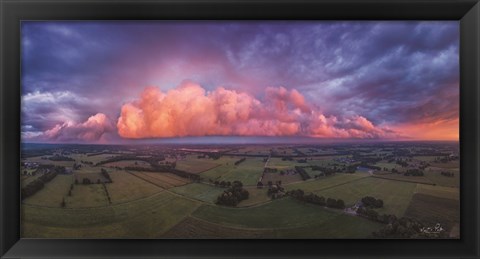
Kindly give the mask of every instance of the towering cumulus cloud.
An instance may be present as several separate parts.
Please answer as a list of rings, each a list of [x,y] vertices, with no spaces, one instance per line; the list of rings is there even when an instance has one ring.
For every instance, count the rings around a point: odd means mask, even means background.
[[[97,113],[97,114],[90,117],[84,122],[79,123],[71,122],[71,121],[56,125],[52,128],[43,132],[31,135],[24,135],[24,139],[25,138],[32,140],[55,141],[59,142],[63,142],[76,141],[81,140],[85,142],[101,142],[103,137],[106,133],[111,132],[115,130],[114,126],[105,114],[101,113]]]
[[[391,137],[395,135],[393,131],[375,126],[367,119],[359,115],[346,118],[339,118],[322,114],[318,108],[308,103],[302,94],[295,90],[288,90],[282,87],[267,87],[263,98],[259,99],[251,95],[220,87],[213,91],[207,91],[198,84],[191,82],[185,82],[176,88],[165,92],[156,87],[149,87],[144,90],[139,99],[123,105],[117,124],[119,136],[126,138],[157,138],[170,137],[228,135],[233,136],[301,136],[331,138],[368,138]]]

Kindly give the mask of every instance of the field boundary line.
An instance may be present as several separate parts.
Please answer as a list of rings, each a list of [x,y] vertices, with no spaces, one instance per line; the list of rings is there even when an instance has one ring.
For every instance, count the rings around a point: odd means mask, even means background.
[[[338,184],[332,186],[324,187],[326,188],[311,191],[311,192],[315,192],[322,191],[330,189],[347,184],[357,181],[358,181],[362,180],[367,179],[372,176],[364,176],[366,177],[362,177],[360,178],[354,179]]]
[[[138,176],[135,176],[143,180],[153,184],[163,189],[162,193],[163,192],[166,192],[179,197],[192,201],[196,202],[200,202],[206,204],[213,204],[199,199],[198,199],[184,195],[171,191],[170,190],[159,186],[149,181]],[[128,171],[125,172],[127,172],[133,175],[135,175],[134,174]],[[173,186],[172,188],[174,188]]]
[[[222,166],[222,164],[215,164],[217,165],[208,169],[203,170],[195,173],[193,174],[200,174],[216,168]]]
[[[72,208],[67,207],[63,208],[59,207],[45,206],[33,204],[26,203],[22,202],[22,205],[27,206],[39,208],[59,209],[64,210],[88,210],[106,208],[122,205],[135,202],[153,197],[159,195],[165,191],[166,190],[162,190],[149,196],[148,196],[137,199],[118,203],[113,203],[108,205],[91,207],[86,207]]]
[[[143,172],[137,172],[135,175],[135,173],[133,173],[129,171],[124,171],[126,172],[133,176],[134,176],[142,180],[158,187],[162,189],[163,190],[167,190],[167,189],[149,180],[144,178],[137,175],[136,174],[140,174],[141,174],[146,177],[149,178],[147,177],[153,178],[147,175],[144,175]],[[158,178],[157,180],[159,180]]]
[[[422,182],[418,182],[410,180],[393,179],[391,178],[383,177],[376,175],[372,175],[372,177],[381,179],[388,180],[404,182],[420,184],[435,186],[436,186],[436,184],[431,182],[429,183]],[[431,181],[430,179],[427,180]]]

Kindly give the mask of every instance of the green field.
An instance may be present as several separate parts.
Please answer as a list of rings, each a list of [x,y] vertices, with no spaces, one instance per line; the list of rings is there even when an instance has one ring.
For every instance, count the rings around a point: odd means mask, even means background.
[[[280,170],[291,169],[292,169],[296,166],[305,166],[309,164],[303,163],[299,163],[296,161],[300,158],[295,158],[291,161],[285,160],[284,162],[281,158],[275,157],[271,157],[268,163],[267,167],[272,168],[276,168]]]
[[[425,172],[425,177],[429,179],[432,182],[437,185],[449,187],[454,187],[458,188],[460,185],[460,174],[458,170],[446,169],[436,169],[428,168]],[[454,172],[454,177],[448,177],[441,175],[442,170],[443,171],[450,172]]]
[[[52,207],[60,207],[63,199],[67,195],[71,185],[73,183],[73,179],[71,175],[57,175],[56,177],[46,184],[44,188],[32,196],[25,199],[22,203],[41,206]]]
[[[201,176],[205,178],[212,179],[213,181],[216,180],[220,179],[221,176],[231,171],[234,167],[234,163],[240,159],[239,157],[228,157],[224,156],[219,159],[215,160],[216,163],[220,164],[220,166],[216,167],[201,173]]]
[[[378,210],[379,213],[393,214],[400,218],[403,215],[410,202],[416,187],[416,183],[411,183],[388,180],[381,179],[372,177],[368,177],[354,182],[347,183],[347,184],[324,190],[316,191],[315,193],[321,196],[344,200],[346,206],[350,206],[354,204],[362,198],[366,196],[372,196],[378,199],[382,199],[384,202],[384,207]]]
[[[221,165],[223,164],[218,162],[217,161],[205,158],[200,159],[193,155],[188,155],[186,160],[177,160],[176,163],[176,169],[188,172],[195,173],[200,173],[206,171]]]
[[[369,236],[371,232],[377,230],[382,224],[373,223],[362,218],[342,214],[340,210],[328,210],[318,206],[309,204],[304,204],[289,198],[285,198],[276,200],[264,205],[252,208],[236,209],[205,205],[201,207],[192,214],[195,217],[229,227],[261,229],[275,230],[277,237],[304,236],[306,231],[308,236],[321,236],[326,237],[333,233],[340,233],[344,236],[358,237],[360,236],[364,237]],[[345,221],[348,227],[331,223]]]
[[[90,184],[88,185],[78,184],[73,187],[72,196],[67,196],[65,199],[66,203],[66,207],[71,208],[84,208],[104,206],[110,205],[107,199],[106,193],[102,184]]]
[[[237,228],[229,227],[217,224],[191,217],[188,217],[172,228],[161,237],[166,238],[178,238],[182,239],[187,238],[212,238],[216,239],[221,238],[232,238],[236,239],[243,238],[267,238],[275,236],[274,231],[270,230],[254,229],[249,229]]]
[[[352,181],[356,181],[369,176],[367,174],[353,173],[355,174],[337,174],[330,176],[322,177],[315,179],[308,180],[303,182],[286,185],[284,186],[286,190],[302,189],[306,192],[312,192],[334,187],[340,185],[345,184]]]
[[[383,200],[384,207],[374,210],[381,214],[394,214],[398,217],[412,217],[428,224],[440,223],[448,229],[450,237],[459,237],[460,171],[458,165],[458,148],[453,144],[424,143],[420,145],[403,143],[366,144],[294,145],[283,144],[261,145],[230,144],[225,146],[161,145],[155,147],[146,145],[106,147],[85,145],[79,146],[56,146],[50,153],[66,154],[75,159],[77,164],[82,160],[95,164],[122,154],[129,154],[129,160],[94,166],[82,163],[82,167],[69,175],[59,174],[38,191],[33,187],[23,190],[34,194],[22,201],[22,238],[234,238],[371,238],[373,232],[387,226],[356,215],[349,208],[367,195]],[[217,199],[227,188],[215,187],[214,181],[241,181],[250,196],[233,207],[216,204]],[[307,194],[311,192],[323,197],[344,200],[347,209],[333,209],[294,199],[284,193],[296,189],[301,189]],[[389,169],[376,172],[337,173],[329,176],[320,176],[321,171],[313,171],[311,167],[315,165],[331,169],[361,163]],[[150,157],[164,157],[163,164],[176,162],[175,170],[166,169],[162,172],[118,170],[109,166],[150,166],[141,159]],[[21,161],[72,167],[73,162],[45,160],[36,155],[50,152],[33,150],[30,154],[37,157],[26,158]],[[279,198],[275,199],[268,195],[268,181],[282,181]],[[302,166],[312,179],[303,180],[299,174],[280,175],[282,171],[296,167]],[[391,173],[392,167],[402,172],[410,168],[424,170],[422,178]],[[433,153],[452,154],[448,163],[435,163]],[[20,175],[23,186],[42,175],[24,176],[22,168]],[[107,178],[100,173],[102,168],[108,170],[112,183],[96,184],[97,179],[106,182]],[[96,152],[100,150],[111,150],[115,152],[91,156],[74,152]],[[387,163],[396,159],[407,161],[409,166],[403,168],[395,163]],[[197,157],[221,151],[218,159]],[[291,156],[293,160],[271,157],[266,166],[265,159],[271,155],[276,156]],[[29,172],[37,170],[37,164],[23,164]],[[277,172],[264,173],[265,167],[278,168]],[[454,177],[441,176],[440,172],[454,172]],[[95,184],[82,184],[83,177],[89,179]],[[257,188],[257,183],[261,176],[264,188]],[[306,159],[307,163],[299,163],[298,159]],[[320,156],[329,153],[341,156]],[[424,168],[424,161],[432,165]],[[235,197],[224,197],[232,202]],[[296,149],[305,154],[300,156]],[[69,191],[73,183],[73,188],[70,196]],[[337,161],[341,157],[349,159]],[[235,165],[243,157],[243,162]]]
[[[30,206],[26,205],[22,206],[22,217],[29,220],[24,221],[22,229],[22,237],[50,238],[54,237],[59,238],[80,238],[84,237],[93,238],[116,238],[120,237],[139,238],[152,238],[159,237],[169,229],[181,221],[196,209],[200,204],[168,193],[162,192],[147,198],[122,204],[90,209],[56,209]]]
[[[163,190],[163,189],[147,182],[126,172],[122,171],[116,171],[109,174],[112,180],[112,183],[106,184],[107,189],[111,198],[112,203],[121,203],[133,200],[135,200],[150,196]]]
[[[173,192],[185,196],[198,200],[210,203],[215,203],[215,202],[220,194],[223,193],[224,189],[210,185],[198,183],[193,183],[177,187],[176,187],[169,190]]]
[[[432,185],[435,183],[428,178],[429,177],[423,176],[406,176],[402,174],[393,173],[389,173],[385,172],[385,174],[374,174],[374,176],[372,177],[390,180],[393,180],[407,182],[418,183]]]
[[[230,181],[232,182],[236,180],[241,181],[245,185],[256,185],[259,179],[263,172],[263,167],[265,163],[262,158],[252,158],[248,157],[245,161],[237,165],[233,165],[226,173],[221,175],[218,179],[220,181]],[[235,162],[240,159],[239,157]]]
[[[107,163],[102,165],[102,167],[118,167],[122,168],[129,167],[134,167],[151,168],[151,167],[150,163],[140,160],[121,160],[123,161],[119,161]]]
[[[415,193],[417,193],[429,195],[441,198],[457,200],[461,199],[460,198],[460,196],[459,189],[450,187],[438,186],[425,185],[419,184],[416,188]]]
[[[440,223],[442,227],[449,230],[456,224],[460,222],[460,216],[458,212],[460,209],[460,204],[458,200],[448,199],[418,193],[414,195],[412,200],[407,210],[406,211],[405,216],[417,219],[431,226],[435,226],[435,224]]]
[[[110,158],[118,156],[117,154],[104,154],[89,156],[85,154],[73,154],[69,156],[77,161],[77,163],[80,163],[82,161],[91,162],[94,164],[104,161]]]
[[[264,203],[270,200],[271,198],[267,196],[267,188],[258,189],[257,187],[249,187],[245,189],[249,192],[249,198],[240,202],[237,206],[240,207],[246,207]]]

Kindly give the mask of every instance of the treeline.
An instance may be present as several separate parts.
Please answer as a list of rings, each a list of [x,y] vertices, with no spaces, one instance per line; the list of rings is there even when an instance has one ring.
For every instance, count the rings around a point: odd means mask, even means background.
[[[337,170],[333,168],[317,166],[318,165],[313,165],[315,166],[311,166],[311,169],[314,171],[321,171],[323,172],[325,176],[327,176],[335,174]]]
[[[87,154],[88,157],[95,156],[99,155],[108,154],[107,152],[103,151],[101,152],[91,153]]]
[[[53,150],[49,149],[38,149],[40,150],[34,149],[36,150],[22,150],[21,157],[22,159],[34,157],[43,156],[48,156],[53,154]]]
[[[21,192],[22,200],[31,196],[42,189],[46,183],[50,181],[57,176],[58,173],[54,170],[39,177],[33,181],[28,184],[28,185],[22,188]]]
[[[404,174],[406,176],[424,176],[424,172],[419,169],[411,169],[407,170]]]
[[[111,198],[107,188],[105,184],[106,183],[102,183],[102,185],[104,189],[106,195],[109,203],[109,204],[113,203],[111,201]]]
[[[443,172],[442,170],[441,175],[448,177],[454,177],[455,174],[452,172]]]
[[[309,179],[311,178],[309,174],[304,170],[304,168],[297,166],[295,166],[295,171],[300,174],[300,175],[304,181]]]
[[[199,175],[192,173],[187,172],[172,168],[173,167],[161,165],[157,165],[157,166],[153,168],[133,167],[125,167],[125,170],[133,171],[137,171],[154,172],[159,173],[166,172],[174,174],[181,177],[189,179],[195,181],[199,181],[202,179]]]
[[[222,181],[224,180],[220,181],[217,180],[213,182],[216,187],[222,187],[220,188],[230,187],[232,185],[230,181]],[[210,181],[212,181],[211,178]]]
[[[48,160],[55,161],[75,161],[75,159],[65,156],[56,154],[56,155],[49,157]]]
[[[234,163],[234,165],[237,165],[245,161],[246,159],[247,158],[243,158],[239,160]]]
[[[459,157],[457,156],[446,156],[439,158],[440,157],[435,158],[435,162],[446,163],[450,161],[454,161],[459,159]]]
[[[290,196],[298,200],[314,204],[321,206],[325,206],[331,208],[340,209],[344,209],[345,205],[344,201],[340,199],[336,200],[337,199],[329,198],[325,199],[325,197],[316,195],[317,194],[312,193],[306,194],[303,190],[299,189],[295,190],[287,191],[286,195]]]
[[[149,163],[152,167],[159,166],[158,161],[164,161],[166,157],[160,155],[153,157],[146,158],[144,157],[139,157],[131,155],[125,155],[121,156],[116,156],[99,162],[94,165],[97,166],[113,162],[115,162],[127,160],[136,160],[143,161]]]
[[[225,190],[222,194],[220,194],[217,198],[216,204],[226,206],[230,206],[234,207],[235,206],[241,201],[249,198],[249,193],[245,188],[244,190],[242,182],[238,181],[234,181],[229,189]]]
[[[271,168],[268,167],[264,168],[264,173],[274,173],[278,172],[278,169],[276,168]],[[281,171],[281,175],[283,175],[286,173],[283,171]]]
[[[446,231],[438,224],[435,226],[430,227],[426,227],[423,223],[413,218],[401,217],[403,218],[398,219],[394,216],[390,214],[390,219],[386,226],[378,231],[372,233],[373,237],[380,238],[430,238],[448,238],[448,232]]]
[[[101,170],[102,177],[103,176],[107,179],[108,183],[112,183],[113,182],[108,172],[108,171],[103,168]]]
[[[370,165],[362,162],[360,165],[360,167],[368,168],[369,169],[376,170],[380,171],[381,169],[381,167]]]
[[[397,219],[395,215],[387,214],[380,214],[376,211],[375,210],[370,208],[361,207],[356,210],[357,215],[362,216],[371,220],[374,221],[386,224],[390,223]]]
[[[375,197],[368,196],[366,196],[362,198],[361,201],[364,206],[368,208],[382,208],[384,204],[383,201],[384,200],[373,198]]]

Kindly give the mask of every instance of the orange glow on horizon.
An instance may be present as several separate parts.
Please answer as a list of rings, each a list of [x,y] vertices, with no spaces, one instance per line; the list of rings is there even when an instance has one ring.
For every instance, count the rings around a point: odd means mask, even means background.
[[[407,124],[400,125],[396,127],[393,127],[395,131],[399,133],[404,136],[408,139],[417,140],[434,140],[455,141],[459,141],[459,119],[458,118],[451,120],[441,120],[427,123]]]

